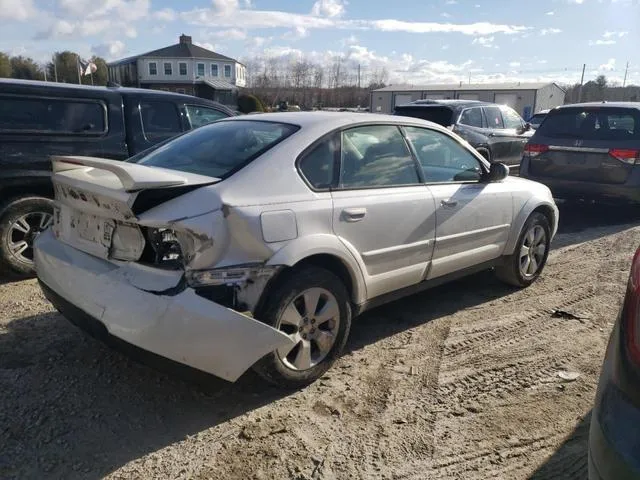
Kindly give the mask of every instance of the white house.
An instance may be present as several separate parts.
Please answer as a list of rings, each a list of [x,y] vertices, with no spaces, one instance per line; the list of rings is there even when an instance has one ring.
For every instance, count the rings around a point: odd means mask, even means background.
[[[109,81],[125,86],[132,86],[184,93],[233,105],[239,87],[246,87],[246,67],[236,60],[198,46],[192,43],[192,38],[183,34],[179,38],[179,43],[136,56],[108,63]]]

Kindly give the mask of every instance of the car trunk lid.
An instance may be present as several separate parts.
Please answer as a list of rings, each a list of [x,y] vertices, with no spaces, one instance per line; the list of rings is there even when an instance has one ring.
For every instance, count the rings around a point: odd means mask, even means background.
[[[137,220],[137,215],[172,198],[199,187],[216,183],[219,179],[182,172],[93,157],[53,156],[52,160],[53,182],[57,205],[54,220],[54,234],[62,241],[85,252],[101,258],[112,258],[120,260],[137,260],[141,255],[146,243]]]

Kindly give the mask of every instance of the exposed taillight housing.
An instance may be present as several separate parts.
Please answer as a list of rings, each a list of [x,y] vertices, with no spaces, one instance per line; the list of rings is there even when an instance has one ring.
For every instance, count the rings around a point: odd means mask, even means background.
[[[625,299],[623,323],[623,334],[627,357],[631,360],[634,365],[640,367],[640,247],[635,253],[632,264]]]
[[[548,145],[527,143],[524,148],[524,153],[531,158],[535,157],[550,150]]]
[[[633,165],[640,163],[640,150],[636,149],[623,149],[615,148],[609,150],[609,155],[613,157],[622,162]]]

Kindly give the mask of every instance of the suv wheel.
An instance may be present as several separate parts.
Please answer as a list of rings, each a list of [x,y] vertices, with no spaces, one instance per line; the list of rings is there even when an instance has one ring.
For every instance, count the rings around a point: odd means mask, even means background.
[[[341,280],[329,271],[315,267],[308,267],[291,273],[273,292],[268,292],[268,299],[261,313],[256,317],[291,337],[295,342],[293,346],[279,349],[267,355],[254,365],[254,370],[269,382],[285,388],[298,388],[313,382],[324,374],[332,365],[342,352],[349,333],[351,322],[351,311],[348,293]]]
[[[35,272],[33,260],[33,244],[38,235],[51,225],[53,217],[53,200],[41,197],[19,197],[9,201],[0,214],[0,266],[12,273],[21,276],[33,276]]]
[[[535,212],[526,221],[513,254],[505,258],[504,263],[496,268],[496,273],[499,278],[506,283],[518,287],[526,287],[530,285],[538,278],[546,263],[550,248],[551,238],[549,222],[543,214]]]

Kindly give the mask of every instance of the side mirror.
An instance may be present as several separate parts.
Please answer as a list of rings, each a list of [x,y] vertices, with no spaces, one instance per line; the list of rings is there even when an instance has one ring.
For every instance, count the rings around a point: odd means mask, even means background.
[[[489,173],[487,178],[489,182],[498,182],[504,180],[509,174],[509,168],[505,164],[496,162],[491,164]]]

